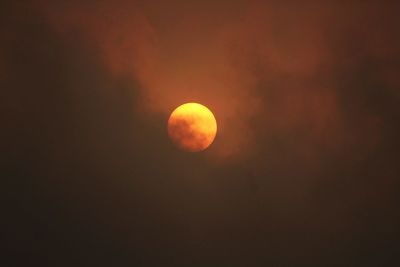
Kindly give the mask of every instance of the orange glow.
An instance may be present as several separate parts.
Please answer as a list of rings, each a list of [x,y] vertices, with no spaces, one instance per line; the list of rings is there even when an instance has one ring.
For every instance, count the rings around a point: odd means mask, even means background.
[[[217,132],[217,125],[216,120],[212,112],[206,107],[197,103],[187,103],[180,106],[173,111],[168,121],[168,133],[170,137],[177,146],[186,151],[195,152],[201,151],[209,147],[214,140]]]

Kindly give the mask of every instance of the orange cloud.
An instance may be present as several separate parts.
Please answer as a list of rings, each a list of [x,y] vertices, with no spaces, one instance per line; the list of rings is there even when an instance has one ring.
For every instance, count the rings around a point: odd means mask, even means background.
[[[364,142],[355,140],[360,128],[377,127],[370,119],[378,116],[368,111],[357,127],[350,125],[342,106],[341,77],[358,70],[360,62],[367,56],[384,59],[396,53],[393,45],[388,44],[391,34],[390,30],[381,30],[383,9],[377,4],[356,4],[352,2],[343,5],[335,2],[286,4],[276,1],[237,1],[205,2],[188,5],[180,1],[121,1],[117,2],[105,1],[94,4],[83,4],[78,2],[58,3],[42,1],[42,7],[56,28],[62,32],[78,32],[99,50],[105,63],[115,76],[126,76],[138,82],[142,90],[142,103],[145,111],[168,115],[177,106],[186,102],[197,102],[205,104],[214,112],[219,123],[218,144],[211,150],[217,158],[250,155],[257,145],[259,132],[286,136],[293,132],[299,133],[308,142],[306,150],[304,143],[297,141],[293,146],[293,154],[298,153],[300,158],[317,158],[321,147],[334,150],[354,142],[359,146],[376,142],[379,135],[377,130]],[[392,84],[399,84],[390,71],[382,74]]]

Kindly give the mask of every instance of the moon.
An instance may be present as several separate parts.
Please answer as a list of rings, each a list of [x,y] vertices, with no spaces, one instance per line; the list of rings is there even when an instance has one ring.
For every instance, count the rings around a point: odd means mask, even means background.
[[[171,114],[168,121],[168,133],[173,142],[180,148],[186,151],[193,152],[198,152],[207,149],[214,141],[217,131],[217,122],[212,112],[206,107],[198,103],[186,103],[176,108]]]

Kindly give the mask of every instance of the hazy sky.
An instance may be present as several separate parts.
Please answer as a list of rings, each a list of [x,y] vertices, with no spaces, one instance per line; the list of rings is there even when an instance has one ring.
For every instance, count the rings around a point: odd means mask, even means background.
[[[394,1],[202,1],[32,1],[4,1],[0,6],[0,137],[3,210],[0,223],[4,232],[1,266],[194,266],[198,267],[247,266],[395,266],[399,263],[400,197],[399,137],[400,133],[400,55],[399,4]],[[166,129],[166,122],[171,111],[184,102],[199,102],[209,107],[216,116],[219,131],[215,142],[205,152],[193,154],[181,151],[170,142]]]

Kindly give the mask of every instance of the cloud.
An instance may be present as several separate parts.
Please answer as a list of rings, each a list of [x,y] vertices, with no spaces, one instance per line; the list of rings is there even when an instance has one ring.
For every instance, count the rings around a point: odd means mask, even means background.
[[[85,36],[92,45],[100,49],[105,63],[114,75],[125,75],[139,82],[142,92],[142,109],[146,112],[155,112],[167,115],[179,104],[190,101],[199,102],[209,106],[216,114],[219,124],[219,136],[213,152],[216,157],[245,157],[253,152],[259,140],[254,141],[256,133],[261,130],[284,135],[294,131],[308,131],[309,148],[298,156],[304,157],[320,146],[335,148],[348,146],[358,134],[358,127],[369,127],[369,120],[379,119],[379,114],[365,114],[365,125],[359,125],[354,129],[347,120],[342,101],[346,96],[343,87],[353,86],[339,82],[360,74],[363,62],[369,59],[386,61],[390,58],[398,58],[397,48],[398,40],[392,40],[394,35],[392,21],[383,16],[392,9],[392,5],[383,6],[371,3],[356,4],[352,2],[345,4],[333,2],[296,4],[286,5],[276,1],[237,1],[230,4],[223,2],[216,4],[207,1],[191,5],[178,1],[166,3],[155,1],[127,1],[91,3],[82,4],[78,2],[51,2],[43,1],[42,5],[53,25],[60,31],[75,31]],[[373,75],[390,87],[397,86],[392,69],[380,68],[381,77]],[[367,138],[358,145],[377,142],[379,135],[376,130],[372,141]],[[251,125],[256,119],[259,126]],[[162,11],[168,8],[172,13]]]

